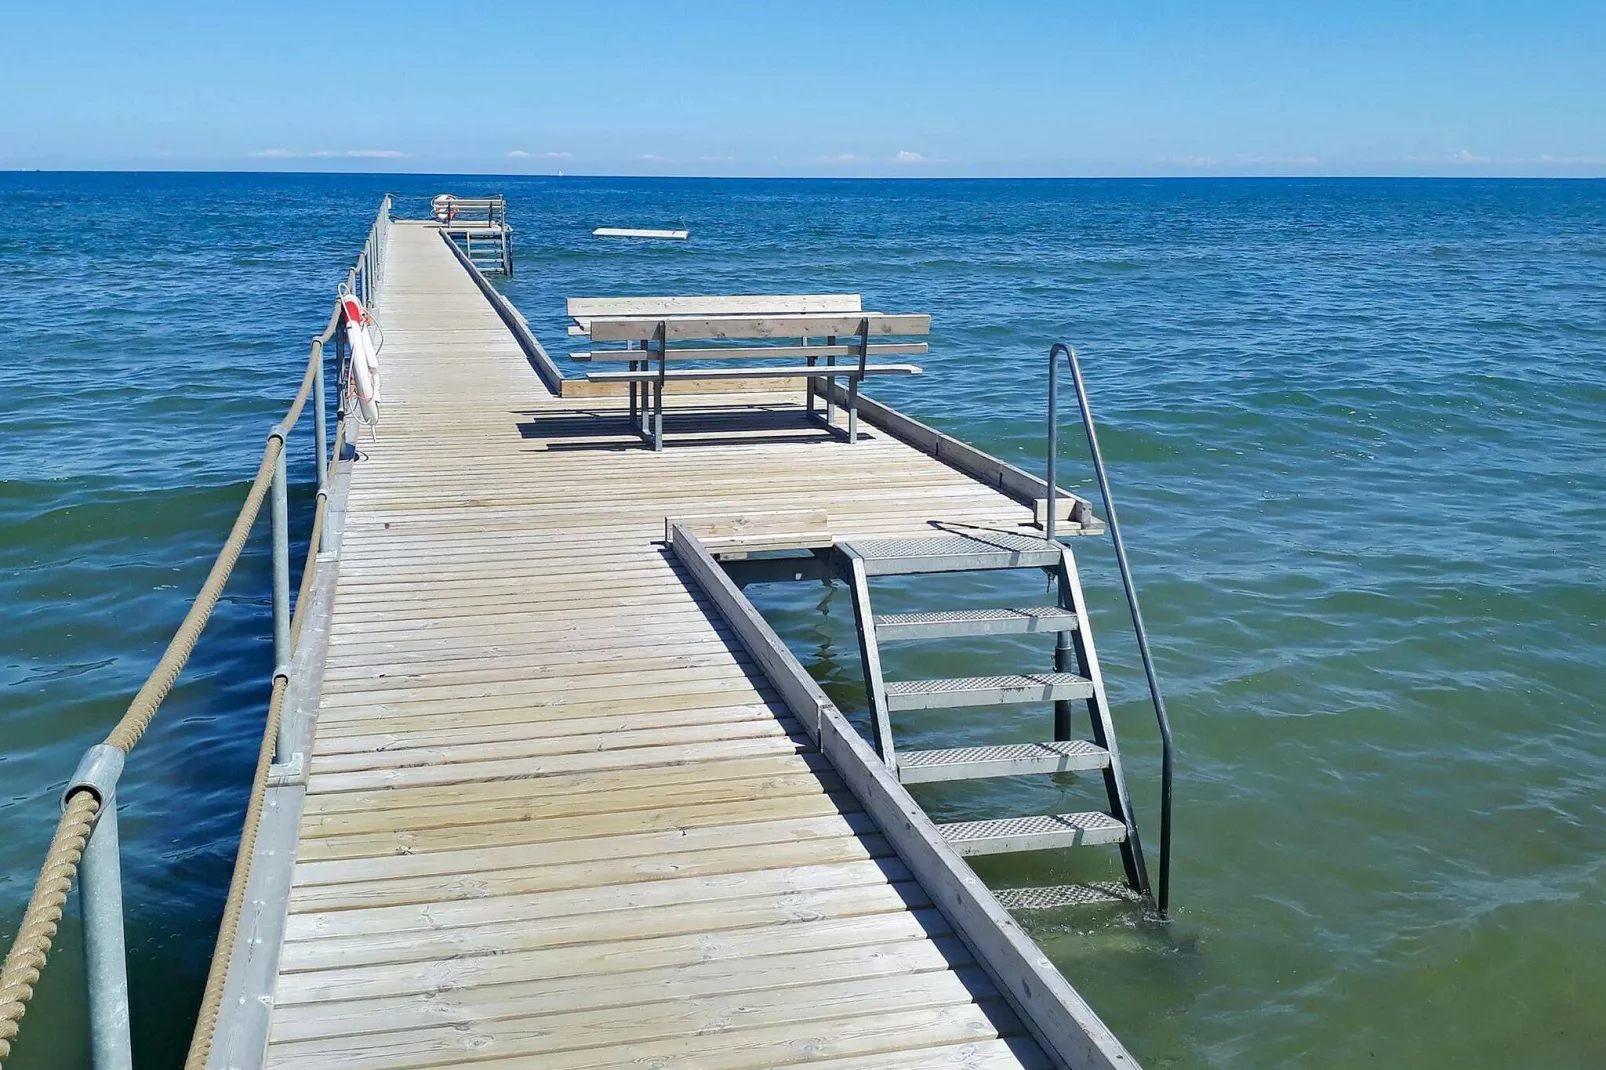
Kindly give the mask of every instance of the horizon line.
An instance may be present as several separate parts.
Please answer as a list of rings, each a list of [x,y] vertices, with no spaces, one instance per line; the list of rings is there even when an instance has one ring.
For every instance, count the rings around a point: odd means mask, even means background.
[[[1217,173],[1008,175],[814,174],[655,174],[471,171],[385,171],[210,168],[46,168],[0,167],[0,174],[46,174],[79,175],[102,174],[155,175],[165,174],[330,177],[461,177],[531,179],[587,179],[667,181],[825,181],[958,182],[1011,181],[1177,181],[1248,180],[1329,181],[1333,180],[1596,181],[1606,180],[1606,174],[1469,174],[1462,172],[1287,174]]]

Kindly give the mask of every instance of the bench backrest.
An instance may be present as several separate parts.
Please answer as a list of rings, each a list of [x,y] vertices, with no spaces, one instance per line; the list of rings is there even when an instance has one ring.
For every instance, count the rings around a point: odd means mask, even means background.
[[[812,295],[749,295],[571,298],[567,299],[567,314],[576,321],[579,330],[571,329],[571,333],[580,334],[589,333],[590,321],[595,318],[612,317],[689,315],[698,316],[857,312],[862,309],[862,297],[858,294],[816,294]]]
[[[628,341],[643,342],[656,339],[661,325],[665,341],[692,340],[790,339],[835,336],[840,340],[865,333],[870,337],[929,334],[931,317],[926,314],[889,314],[877,312],[821,313],[744,315],[679,315],[594,317],[589,324],[593,341]]]

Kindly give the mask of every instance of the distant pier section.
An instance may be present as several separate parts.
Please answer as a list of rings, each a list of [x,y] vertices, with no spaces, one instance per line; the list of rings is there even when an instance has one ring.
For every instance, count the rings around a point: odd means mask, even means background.
[[[460,247],[473,265],[482,272],[495,272],[511,277],[513,273],[512,227],[506,222],[506,199],[500,194],[482,197],[461,197],[451,194],[441,194],[432,199],[431,212],[445,234]]]

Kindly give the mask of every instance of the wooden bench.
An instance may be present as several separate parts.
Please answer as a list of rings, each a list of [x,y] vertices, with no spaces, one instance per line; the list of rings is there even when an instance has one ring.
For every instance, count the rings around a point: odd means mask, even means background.
[[[843,312],[862,312],[862,297],[857,294],[821,294],[817,295],[745,295],[573,298],[567,299],[567,314],[576,322],[567,329],[570,336],[590,335],[590,320],[596,317],[615,317],[724,314],[747,315],[786,313]]]
[[[868,376],[921,374],[922,368],[911,364],[871,364],[871,357],[924,354],[928,344],[914,341],[872,342],[872,338],[903,337],[929,334],[930,315],[864,312],[858,295],[735,295],[719,297],[600,298],[569,300],[570,334],[590,336],[593,341],[623,341],[626,347],[570,354],[578,362],[616,361],[628,363],[628,370],[589,372],[586,381],[629,383],[631,422],[656,451],[663,448],[663,391],[667,382],[697,380],[804,379],[807,383],[807,414],[816,416],[815,397],[825,397],[824,426],[857,442],[859,384]],[[838,378],[848,379],[847,429],[836,428],[830,386]],[[767,361],[763,366],[670,369],[670,361]],[[765,342],[761,345],[714,345],[710,343]],[[775,364],[787,358],[805,363]]]

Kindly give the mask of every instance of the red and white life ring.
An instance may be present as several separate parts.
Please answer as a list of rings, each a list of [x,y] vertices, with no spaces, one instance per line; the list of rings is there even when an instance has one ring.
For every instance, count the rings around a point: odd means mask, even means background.
[[[373,426],[379,422],[380,380],[377,348],[370,333],[372,320],[354,294],[345,293],[340,296],[347,327],[347,338],[351,348],[350,362],[352,389],[357,404],[359,416],[363,423]]]
[[[450,223],[458,213],[455,196],[450,194],[441,194],[433,198],[431,202],[432,214],[437,221],[444,223]]]

